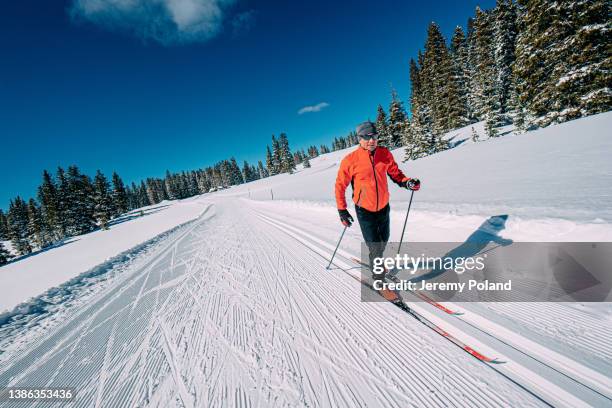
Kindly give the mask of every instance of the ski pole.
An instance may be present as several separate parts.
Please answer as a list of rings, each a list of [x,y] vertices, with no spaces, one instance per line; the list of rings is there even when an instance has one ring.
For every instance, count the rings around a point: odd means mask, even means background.
[[[345,225],[341,235],[341,236],[335,249],[328,265],[325,269],[329,269],[331,265],[337,251],[345,233],[348,227],[346,226]]]
[[[401,244],[402,244],[406,226],[410,210],[413,197],[414,193],[414,190],[411,190],[411,194],[408,208],[407,210],[405,219],[401,236],[398,248],[397,254],[399,255],[401,248]]]
[[[348,226],[345,225],[342,233],[339,240],[337,245],[335,249],[328,265],[326,268],[328,271],[332,263],[336,253],[342,240]],[[362,197],[361,196],[362,190],[360,190],[359,197],[356,204],[355,203],[356,208],[358,206],[360,202]]]

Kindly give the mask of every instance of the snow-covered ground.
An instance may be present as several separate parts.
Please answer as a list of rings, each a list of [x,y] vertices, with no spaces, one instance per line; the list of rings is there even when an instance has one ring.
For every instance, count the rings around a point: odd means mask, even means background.
[[[506,363],[486,365],[389,303],[360,303],[358,283],[348,275],[359,270],[349,259],[359,254],[361,236],[357,227],[348,229],[332,270],[324,269],[341,231],[333,198],[333,186],[339,161],[352,148],[311,159],[312,167],[178,202],[167,202],[146,210],[147,215],[126,221],[0,268],[0,309],[8,310],[0,321],[0,386],[72,386],[79,392],[75,406],[539,406],[608,406],[612,404],[612,304],[560,303],[448,304],[465,314],[451,317],[428,304],[409,301],[414,309],[462,341]],[[463,241],[493,215],[509,216],[501,235],[516,241],[612,241],[612,142],[606,132],[612,127],[612,112],[532,132],[476,143],[470,142],[471,126],[446,135],[459,146],[436,155],[399,165],[408,175],[421,178],[423,186],[414,199],[406,234],[409,241]],[[398,240],[407,206],[408,192],[391,186],[391,240]],[[26,299],[73,279],[33,300]],[[403,151],[393,152],[400,161]]]
[[[196,218],[204,209],[203,203],[192,200],[184,200],[180,202],[164,202],[132,212],[116,220],[109,230],[100,230],[84,235],[71,238],[54,247],[0,267],[0,312],[10,310],[20,303],[43,292],[108,261],[119,254],[144,242],[176,226]],[[142,209],[144,216],[139,216]]]

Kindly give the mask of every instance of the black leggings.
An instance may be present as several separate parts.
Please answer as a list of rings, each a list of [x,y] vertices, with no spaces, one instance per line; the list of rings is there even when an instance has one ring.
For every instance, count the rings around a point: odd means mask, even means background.
[[[388,203],[384,208],[376,212],[371,212],[356,205],[356,213],[362,234],[369,250],[369,257],[370,265],[373,265],[373,260],[378,257],[382,257],[390,234],[390,217],[389,219],[390,208]]]

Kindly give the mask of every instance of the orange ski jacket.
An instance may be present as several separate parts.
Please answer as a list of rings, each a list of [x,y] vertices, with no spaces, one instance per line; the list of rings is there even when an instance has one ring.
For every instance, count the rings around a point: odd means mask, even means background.
[[[337,176],[335,186],[335,196],[338,210],[347,209],[347,204],[345,192],[349,183],[353,186],[353,203],[369,211],[375,212],[385,207],[389,201],[389,194],[386,174],[397,184],[409,180],[399,168],[390,151],[383,147],[377,147],[374,152],[358,147],[355,151],[351,152],[342,160]]]

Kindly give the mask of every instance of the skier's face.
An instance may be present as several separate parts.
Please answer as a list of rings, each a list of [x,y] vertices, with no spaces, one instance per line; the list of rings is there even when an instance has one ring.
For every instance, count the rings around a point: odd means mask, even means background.
[[[366,139],[362,137],[359,139],[359,143],[362,148],[367,150],[372,151],[377,148],[377,139],[375,138]]]

